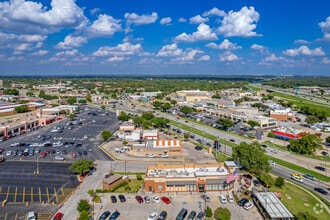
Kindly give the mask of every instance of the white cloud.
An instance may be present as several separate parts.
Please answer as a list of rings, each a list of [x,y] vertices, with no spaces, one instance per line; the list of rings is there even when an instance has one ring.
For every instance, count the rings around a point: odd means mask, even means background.
[[[64,28],[73,28],[78,29],[85,26],[87,23],[87,18],[83,15],[83,10],[76,5],[74,0],[52,0],[50,4],[51,6],[50,10],[45,6],[40,3],[24,0],[11,0],[13,1],[1,2],[0,5],[0,29],[4,29],[8,31],[12,31],[18,33],[37,34],[41,34],[43,35],[56,32]]]
[[[213,33],[209,26],[203,23],[199,25],[196,32],[195,32],[190,35],[186,33],[183,33],[177,36],[176,36],[174,40],[178,42],[193,42],[207,40],[214,40],[218,39],[218,38],[215,33]]]
[[[93,15],[94,15],[101,11],[101,9],[99,8],[94,8],[90,10],[90,14]]]
[[[293,42],[296,44],[306,44],[310,43],[306,40],[300,39],[296,40]]]
[[[221,17],[226,15],[227,14],[223,11],[218,9],[219,8],[213,7],[211,10],[207,11],[202,14],[204,17],[214,15]]]
[[[210,60],[210,56],[206,55],[204,55],[200,57],[199,60],[200,61],[209,61]]]
[[[34,56],[42,56],[47,54],[50,52],[47,50],[40,50],[34,53],[31,54]]]
[[[321,61],[321,63],[326,64],[330,64],[330,59],[326,58],[323,58]]]
[[[42,46],[43,42],[47,37],[48,36],[38,35],[30,35],[24,34],[20,35],[14,34],[9,34],[1,32],[0,33],[0,48],[12,48],[15,50],[18,48],[23,48],[23,47],[31,49],[35,48],[39,48]],[[24,45],[26,46],[22,46],[22,44]]]
[[[163,18],[160,20],[160,24],[163,25],[169,25],[172,20],[170,17],[165,17],[167,18]]]
[[[224,53],[220,55],[219,60],[219,61],[224,62],[230,62],[239,60],[239,58],[234,54],[229,51],[228,51],[224,52]]]
[[[56,57],[71,57],[77,55],[79,51],[75,49],[71,50],[69,50],[56,53],[55,54]]]
[[[227,39],[223,39],[225,40],[218,45],[214,43],[210,43],[205,46],[211,48],[215,49],[228,50],[234,50],[242,48],[240,47],[242,46],[237,46],[237,45],[231,42]]]
[[[322,31],[324,34],[323,38],[326,40],[330,40],[330,16],[326,18],[326,21],[322,22],[319,23],[319,25],[322,30]]]
[[[199,50],[193,49],[194,50],[190,50],[186,51],[183,53],[178,57],[174,59],[174,61],[178,61],[183,62],[192,61],[196,59],[194,58],[198,55],[197,54],[203,53],[203,52]]]
[[[280,57],[278,59],[278,56],[277,58],[275,54],[271,54],[271,55],[267,57],[262,61],[269,62],[274,62],[284,59]]]
[[[179,49],[177,45],[178,44],[172,43],[174,44],[168,45],[163,46],[159,52],[158,51],[157,56],[161,56],[165,57],[170,56],[178,56],[182,54],[183,53],[182,49]]]
[[[182,23],[187,22],[185,18],[179,18],[179,20],[178,21]]]
[[[119,44],[115,47],[111,47],[107,46],[101,47],[95,52],[94,51],[93,56],[103,56],[101,57],[108,56],[119,56],[117,57],[125,56],[134,55],[139,53],[142,52],[142,48],[141,44],[135,44],[135,45],[128,42],[126,42],[122,44]]]
[[[98,16],[98,19],[93,22],[91,26],[87,27],[87,28],[86,32],[89,37],[108,37],[113,35],[117,32],[121,31],[122,29],[122,27],[119,19],[115,19],[111,16],[103,14],[102,14]]]
[[[245,5],[241,10],[237,12],[231,11],[226,15],[224,16],[222,22],[221,20],[221,25],[217,30],[218,33],[222,34],[226,37],[239,36],[245,37],[258,36],[257,32],[252,31],[258,26],[256,24],[259,20],[259,14],[252,6],[248,8]]]
[[[192,24],[199,24],[208,22],[209,20],[208,18],[204,18],[199,15],[197,15],[189,19],[189,22]]]
[[[113,62],[121,62],[127,59],[124,57],[119,57],[115,56],[110,58],[106,61]]]
[[[125,17],[127,25],[128,24],[142,25],[154,23],[158,18],[158,14],[155,12],[154,12],[150,15],[145,15],[147,14],[139,15],[135,13],[125,13],[124,17]]]
[[[69,35],[67,36],[66,36],[63,42],[59,42],[55,47],[57,49],[71,49],[75,47],[79,47],[85,43],[87,42],[87,38],[80,36],[74,37],[76,36]]]
[[[325,54],[322,50],[322,48],[320,47],[313,49],[315,50],[311,50],[306,46],[301,46],[301,47],[294,49],[289,49],[283,52],[285,55],[293,57],[301,55],[310,56],[324,56]]]
[[[249,48],[256,51],[259,51],[261,55],[262,54],[269,54],[268,48],[264,46],[256,44],[254,44]]]

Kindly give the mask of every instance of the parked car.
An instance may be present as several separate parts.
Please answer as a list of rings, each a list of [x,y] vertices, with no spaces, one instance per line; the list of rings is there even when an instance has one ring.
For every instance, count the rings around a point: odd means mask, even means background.
[[[323,171],[326,171],[326,168],[322,166],[315,166],[315,170],[316,169]]]
[[[126,199],[124,195],[121,194],[117,197],[119,197],[120,202],[126,202]]]
[[[63,161],[64,159],[64,157],[57,155],[56,157],[55,155],[55,160]]]
[[[203,149],[201,146],[195,146],[195,150],[199,151]]]
[[[115,195],[112,195],[110,196],[111,200],[112,203],[116,203],[117,201],[117,199]]]
[[[151,201],[149,197],[150,196],[145,196],[144,199],[145,203],[149,204]]]
[[[308,174],[304,174],[303,177],[306,177],[304,178],[309,179],[315,181],[316,179],[313,175],[306,173]]]
[[[136,195],[135,197],[138,203],[143,203],[144,200],[143,199],[140,195]]]
[[[101,216],[100,215],[99,220],[106,220],[107,217],[110,216],[111,213],[108,211],[104,211],[106,212],[103,212]]]
[[[196,216],[196,212],[195,211],[191,211],[188,216],[188,220],[194,220],[195,216]]]
[[[204,194],[202,194],[201,197],[201,199],[207,202],[211,201],[210,200],[210,197],[208,195]]]
[[[152,195],[152,198],[155,204],[156,203],[160,203],[160,200],[158,196],[154,195],[153,197]]]
[[[61,220],[63,216],[63,213],[59,212],[58,212],[54,215],[53,220]]]
[[[245,210],[249,210],[250,209],[254,206],[253,203],[249,202],[248,202],[246,203],[245,203],[243,207]]]
[[[159,215],[157,219],[158,220],[166,220],[167,216],[167,212],[163,210]]]
[[[149,215],[148,220],[155,220],[157,218],[158,214],[157,212],[153,212]]]
[[[270,160],[268,161],[271,166],[275,166],[276,164],[274,161]]]
[[[329,153],[325,151],[323,151],[320,153],[324,156],[329,157]]]
[[[238,203],[239,206],[243,206],[248,202],[250,201],[246,198],[243,198],[239,200]]]
[[[112,214],[109,218],[109,220],[114,220],[118,218],[120,214],[120,212],[116,210],[116,211],[112,213]]]
[[[315,188],[314,189],[314,190],[325,195],[328,195],[328,192],[322,188],[317,187]]]
[[[198,216],[197,214],[196,220],[203,220],[204,218],[204,212],[199,212]]]
[[[161,199],[165,204],[170,204],[171,202],[169,198],[165,196],[162,196]]]

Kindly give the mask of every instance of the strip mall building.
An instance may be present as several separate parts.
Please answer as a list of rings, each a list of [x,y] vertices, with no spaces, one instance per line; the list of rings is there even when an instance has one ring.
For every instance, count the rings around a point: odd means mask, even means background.
[[[227,162],[212,164],[190,164],[192,163],[184,164],[158,164],[154,166],[149,166],[146,171],[144,183],[144,190],[147,192],[161,193],[170,192],[195,192],[218,191],[224,191],[231,190],[234,185],[234,181],[227,184],[226,179],[234,172],[236,168],[236,164],[232,161],[225,161]]]

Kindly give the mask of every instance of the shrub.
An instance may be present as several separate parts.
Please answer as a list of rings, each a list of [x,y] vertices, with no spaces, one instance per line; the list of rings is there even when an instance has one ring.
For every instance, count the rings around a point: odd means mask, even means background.
[[[205,216],[208,217],[212,217],[212,213],[213,215],[212,210],[208,205],[205,211]]]
[[[138,173],[137,175],[136,173],[136,179],[138,180],[142,180],[142,174]]]
[[[77,210],[78,212],[87,211],[90,209],[90,206],[87,200],[80,200],[77,206]]]
[[[217,220],[230,220],[231,216],[231,211],[230,213],[229,209],[221,207],[220,207],[216,209],[214,213],[214,218]]]
[[[285,185],[285,181],[283,177],[277,177],[275,181],[275,186],[277,186],[281,188]]]

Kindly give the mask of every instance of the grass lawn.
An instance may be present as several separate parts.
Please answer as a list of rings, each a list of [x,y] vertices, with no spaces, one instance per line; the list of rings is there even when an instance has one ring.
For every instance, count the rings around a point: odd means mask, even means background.
[[[330,109],[328,104],[325,104],[301,98],[277,92],[272,92],[271,94],[278,97],[285,99],[291,102],[297,106],[299,107],[308,105],[311,109],[316,109],[320,110],[325,111],[327,116],[330,116]]]
[[[281,198],[282,203],[286,206],[291,213],[295,215],[299,212],[309,212],[311,216],[317,217],[318,220],[323,220],[330,219],[330,214],[326,212],[325,208],[322,213],[321,211],[318,215],[314,210],[315,205],[320,203],[315,199],[315,198],[298,187],[294,185],[287,182],[286,183],[282,190],[282,188],[274,187],[270,188],[270,191],[275,192],[281,192],[282,200]],[[292,198],[291,199],[287,198],[286,194],[287,195]]]
[[[244,86],[249,89],[252,89],[254,91],[261,91],[265,89],[261,88],[248,85]]]
[[[130,193],[135,193],[139,190],[140,190],[142,183],[143,185],[143,180],[141,180],[131,179],[128,185],[128,186],[132,187],[131,188],[129,192]],[[117,193],[127,193],[126,189],[125,191],[125,186],[119,188],[114,192]]]

